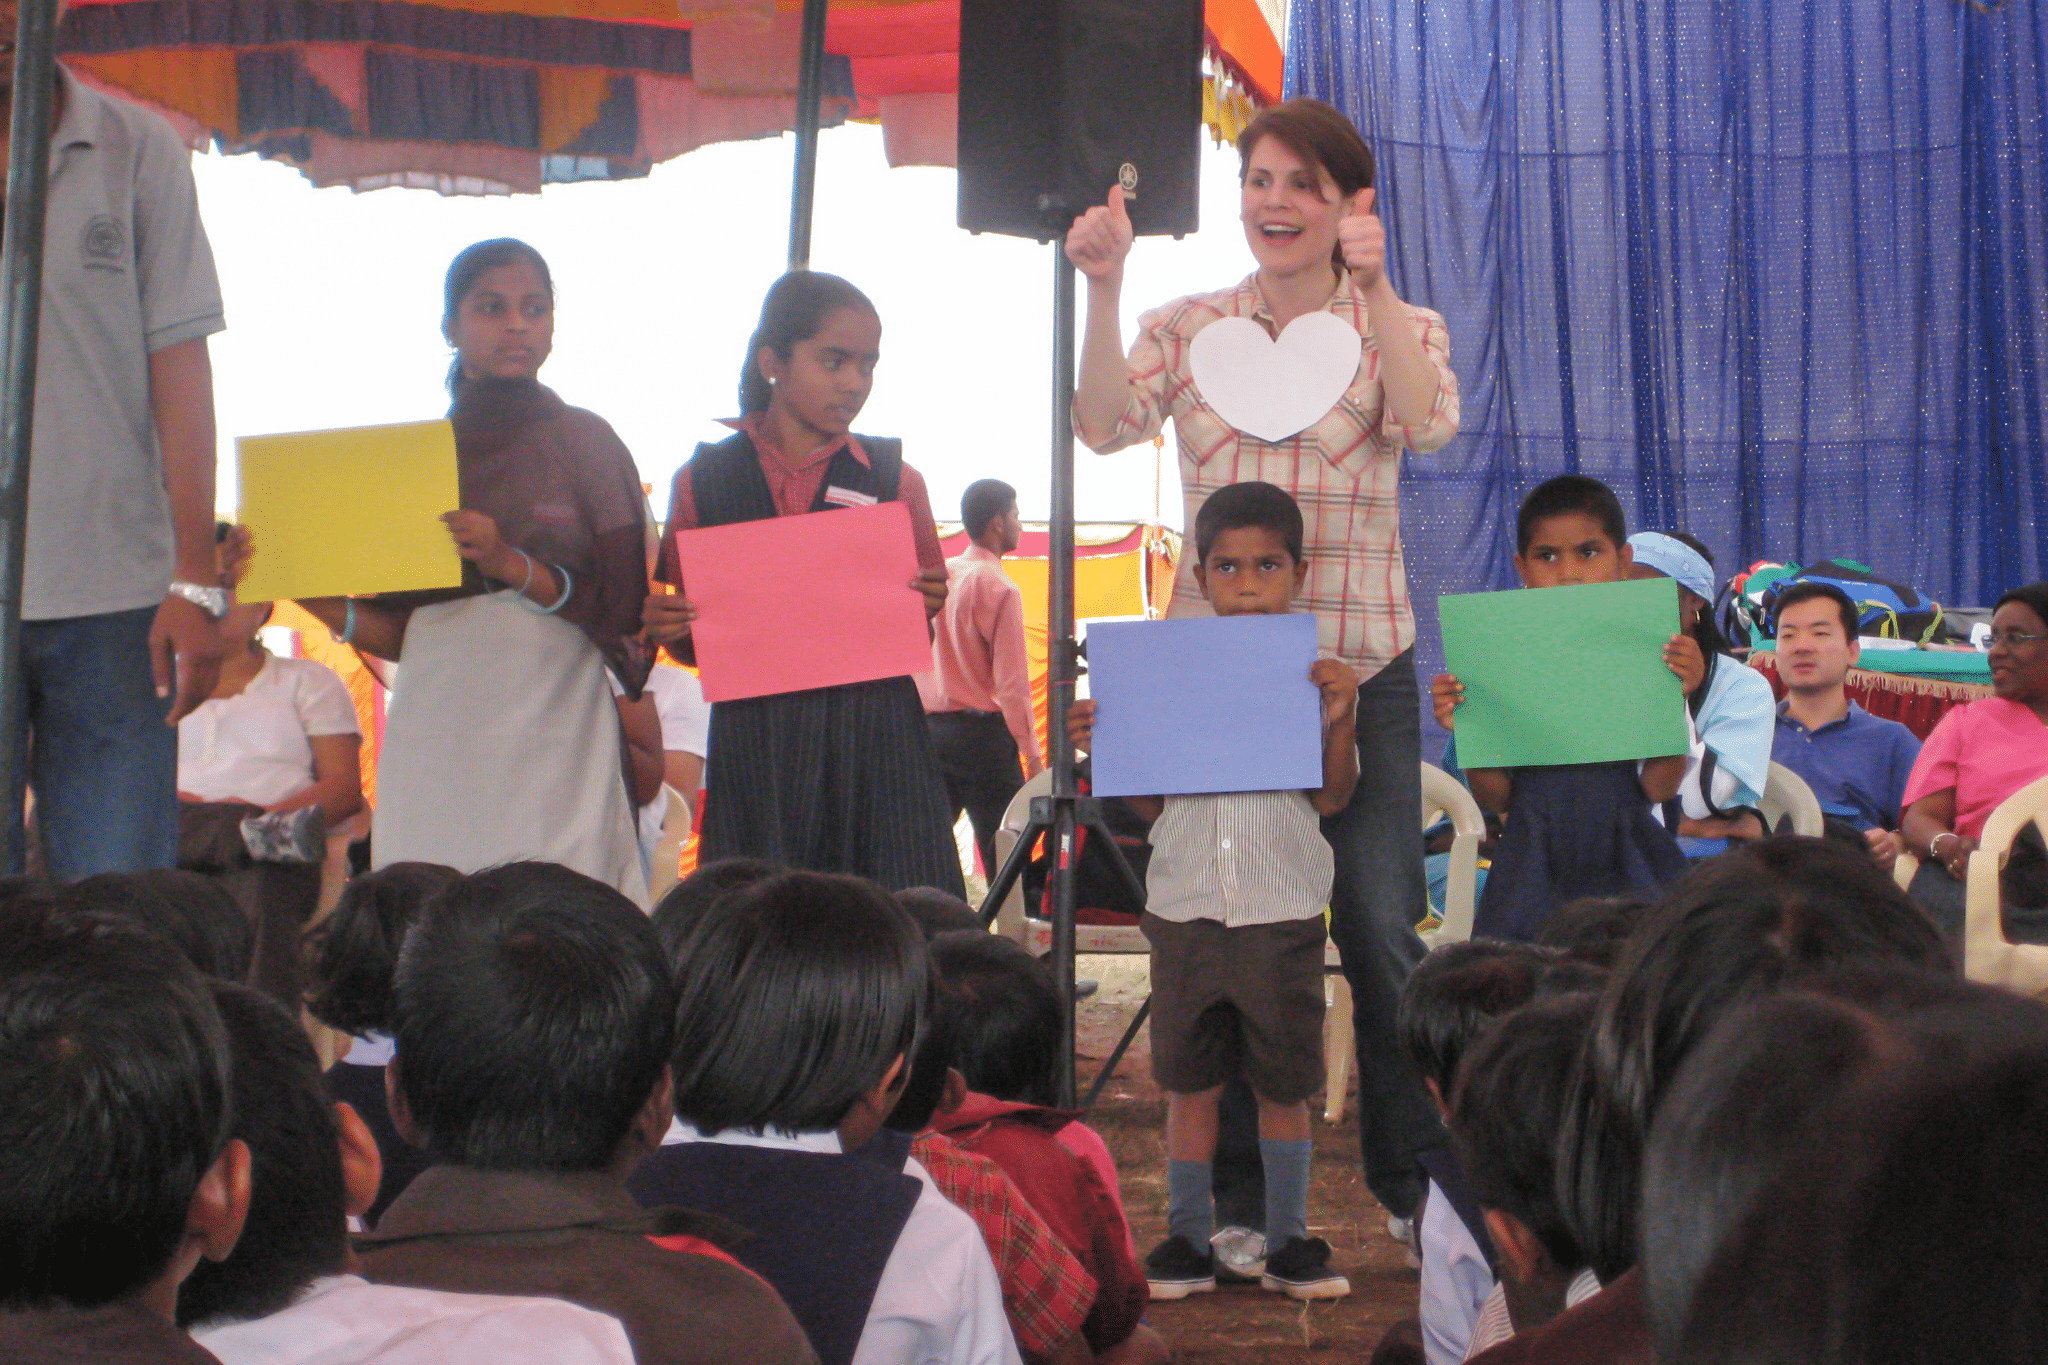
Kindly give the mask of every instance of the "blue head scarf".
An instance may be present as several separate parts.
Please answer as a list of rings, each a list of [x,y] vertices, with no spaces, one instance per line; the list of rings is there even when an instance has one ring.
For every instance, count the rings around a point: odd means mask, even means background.
[[[1627,538],[1635,561],[1675,580],[1683,587],[1710,604],[1715,598],[1714,575],[1711,566],[1698,551],[1669,535],[1653,532],[1639,532]]]

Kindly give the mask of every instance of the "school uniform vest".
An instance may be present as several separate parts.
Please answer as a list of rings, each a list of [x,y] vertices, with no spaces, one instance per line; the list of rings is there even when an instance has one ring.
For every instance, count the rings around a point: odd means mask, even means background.
[[[713,704],[700,854],[704,861],[750,855],[798,869],[863,875],[893,891],[925,885],[964,895],[947,800],[916,686],[907,676]],[[744,431],[716,444],[699,445],[686,471],[701,527],[774,518],[778,513],[752,439]],[[843,448],[832,456],[810,511],[898,500],[903,466],[900,440],[862,436],[867,465]]]
[[[771,518],[779,514],[760,464],[761,457],[751,438],[742,431],[720,443],[699,445],[689,465],[691,487],[699,524],[704,527]],[[825,511],[871,499],[878,503],[897,499],[902,469],[901,441],[896,438],[856,437],[870,459],[865,466],[844,447],[832,456],[811,511]],[[834,493],[859,495],[853,501],[835,500]]]
[[[752,1233],[731,1250],[735,1258],[773,1285],[809,1338],[823,1365],[850,1365],[884,1269],[918,1199],[921,1182],[886,1162],[846,1155],[699,1141],[663,1146],[642,1163],[627,1186],[644,1207],[677,1206],[727,1219]]]

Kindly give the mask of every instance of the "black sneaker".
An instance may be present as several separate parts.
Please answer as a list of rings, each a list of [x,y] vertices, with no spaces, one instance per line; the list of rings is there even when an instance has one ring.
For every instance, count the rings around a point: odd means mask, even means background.
[[[1266,1290],[1281,1293],[1298,1300],[1321,1300],[1345,1297],[1351,1292],[1348,1279],[1334,1272],[1329,1265],[1330,1246],[1321,1238],[1292,1238],[1267,1257],[1261,1283]]]
[[[1214,1292],[1216,1284],[1213,1256],[1206,1247],[1199,1251],[1184,1237],[1175,1234],[1156,1246],[1146,1258],[1146,1274],[1152,1299],[1158,1301],[1182,1299],[1192,1294]]]

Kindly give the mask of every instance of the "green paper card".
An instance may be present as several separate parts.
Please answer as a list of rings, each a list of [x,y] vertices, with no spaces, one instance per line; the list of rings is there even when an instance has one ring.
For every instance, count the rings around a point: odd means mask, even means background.
[[[1682,687],[1661,657],[1664,646],[1679,627],[1677,584],[1661,577],[1635,581],[1445,596],[1439,603],[1446,667],[1465,687],[1465,700],[1456,713],[1455,728],[1458,762],[1467,769],[1595,763],[1681,754],[1689,748]]]

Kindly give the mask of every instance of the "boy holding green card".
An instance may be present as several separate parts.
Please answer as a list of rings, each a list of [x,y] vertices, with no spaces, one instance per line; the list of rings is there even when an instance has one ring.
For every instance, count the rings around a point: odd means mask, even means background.
[[[1689,763],[1681,733],[1675,753],[1659,757],[1509,768],[1470,767],[1464,775],[1480,805],[1505,817],[1501,840],[1475,915],[1474,936],[1533,941],[1558,907],[1582,896],[1655,895],[1685,869],[1685,859],[1673,835],[1651,817],[1651,807],[1675,796]],[[1516,566],[1525,589],[1624,582],[1631,562],[1622,508],[1611,490],[1595,479],[1568,474],[1549,480],[1530,492],[1518,512]],[[1697,643],[1677,633],[1663,647],[1663,661],[1683,686],[1695,684],[1702,671]],[[1444,673],[1431,682],[1435,717],[1447,730],[1454,729],[1456,708],[1466,699],[1458,678]]]

